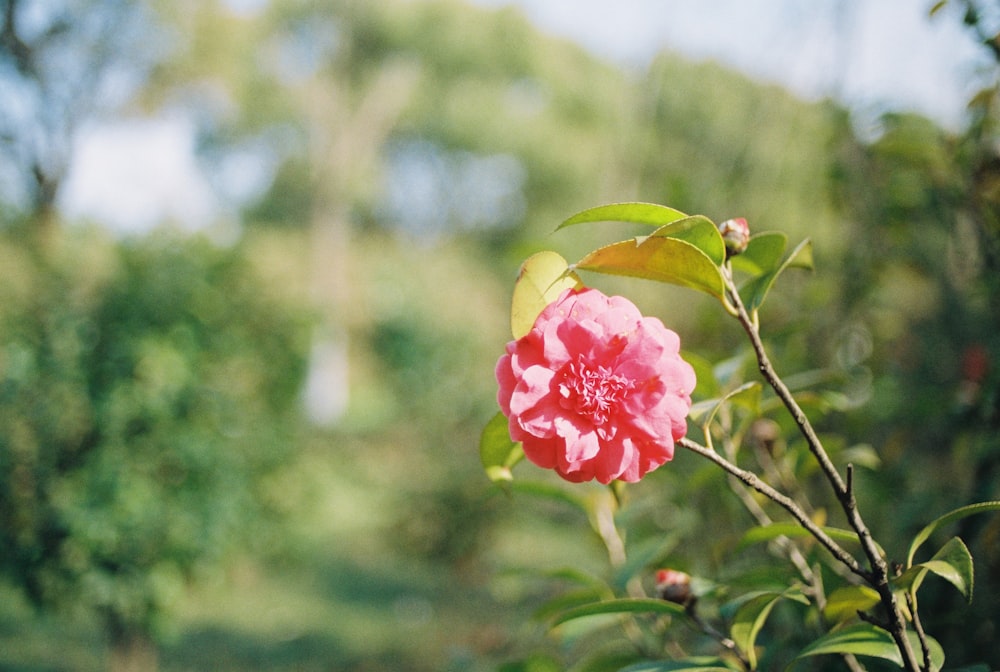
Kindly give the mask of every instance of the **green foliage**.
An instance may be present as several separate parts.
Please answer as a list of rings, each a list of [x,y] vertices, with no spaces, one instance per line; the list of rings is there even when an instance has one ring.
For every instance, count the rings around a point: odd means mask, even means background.
[[[19,263],[7,266],[6,297],[0,310],[4,371],[0,400],[0,544],[5,548],[0,569],[39,603],[95,611],[115,629],[153,629],[180,595],[187,579],[218,563],[233,547],[253,541],[268,510],[264,480],[295,455],[296,403],[304,369],[304,313],[270,301],[238,249],[222,250],[203,240],[164,235],[118,245],[83,230],[37,244],[6,235],[1,253]]]
[[[564,290],[582,286],[578,276],[570,270],[566,261],[558,254],[548,251],[543,251],[529,257],[522,265],[514,287],[511,305],[511,330],[515,339],[520,338],[529,332],[538,316],[545,307],[561,295]]]
[[[641,613],[679,615],[684,613],[684,608],[680,605],[655,599],[631,598],[623,598],[582,605],[570,609],[558,615],[553,622],[553,625],[559,625],[580,618],[599,615],[630,613]]]
[[[799,654],[798,659],[827,654],[850,654],[887,660],[902,668],[903,663],[895,642],[887,631],[869,623],[857,623],[852,625],[835,630],[814,642]],[[932,665],[932,670],[940,670],[944,662],[944,654],[939,644],[935,640],[929,639]],[[919,646],[915,636],[910,633],[913,645]]]
[[[258,15],[233,12],[225,2],[155,2],[162,33],[147,41],[163,57],[131,110],[186,112],[198,124],[198,150],[214,169],[233,151],[275,171],[275,181],[244,206],[247,230],[271,235],[253,253],[255,263],[286,257],[290,293],[305,295],[303,260],[313,217],[352,214],[350,314],[352,408],[340,429],[314,440],[316,454],[267,489],[270,497],[289,498],[307,482],[330,498],[297,522],[329,562],[282,557],[271,577],[202,595],[214,630],[172,646],[172,668],[309,666],[445,670],[439,648],[484,660],[522,660],[510,669],[565,669],[567,657],[617,669],[638,660],[581,640],[540,643],[502,619],[518,607],[550,603],[550,593],[523,577],[573,558],[619,594],[660,565],[680,566],[729,586],[738,596],[775,588],[774,551],[788,536],[831,587],[827,615],[834,621],[871,597],[843,585],[801,527],[781,521],[743,539],[747,513],[725,496],[726,479],[683,455],[644,483],[617,493],[625,505],[614,514],[628,557],[623,567],[594,561],[602,546],[589,496],[519,474],[507,490],[511,498],[481,495],[477,438],[493,475],[510,476],[517,450],[498,432],[479,434],[482,419],[491,417],[493,388],[487,373],[508,336],[504,318],[510,267],[537,249],[560,218],[599,194],[672,203],[723,220],[739,213],[753,226],[785,233],[757,233],[745,253],[730,260],[746,303],[758,306],[769,327],[769,345],[786,372],[797,399],[825,414],[817,424],[839,467],[856,464],[856,492],[890,554],[906,548],[930,512],[998,497],[997,369],[960,366],[970,352],[998,361],[996,90],[975,96],[969,133],[957,137],[911,115],[886,115],[873,141],[857,139],[845,110],[805,103],[712,65],[663,54],[647,72],[625,73],[588,56],[581,48],[540,36],[514,8],[491,12],[454,2],[271,2]],[[118,308],[137,319],[134,344],[114,347],[104,376],[130,375],[129,362],[142,379],[124,383],[106,405],[119,437],[153,430],[142,459],[121,449],[121,460],[92,461],[93,503],[73,521],[77,528],[107,544],[160,542],[138,529],[201,529],[169,502],[184,497],[214,519],[216,539],[243,515],[237,507],[215,506],[215,497],[146,483],[152,470],[176,480],[179,464],[205,486],[230,493],[239,480],[231,458],[209,457],[212,436],[158,424],[186,400],[227,431],[267,413],[236,414],[237,405],[260,393],[255,409],[288,395],[297,371],[206,412],[188,391],[207,375],[220,380],[216,362],[190,357],[190,347],[242,323],[244,333],[264,338],[242,315],[165,334],[158,325],[142,336],[132,299],[149,314],[156,306],[120,285]],[[2,417],[3,440],[16,448],[0,472],[17,467],[17,497],[32,490],[20,466],[69,441],[62,466],[89,454],[89,394],[78,369],[64,364],[95,341],[91,299],[118,271],[101,280],[99,257],[123,268],[116,245],[73,245],[74,264],[25,253],[19,243],[0,247],[5,282],[0,283],[2,366],[9,391],[19,390],[15,411]],[[659,283],[628,283],[644,306],[668,319],[706,361],[699,369],[699,408],[716,439],[734,429],[734,453],[745,467],[758,461],[814,490],[816,471],[791,425],[774,414],[775,398],[749,384],[755,371],[714,303]],[[463,229],[461,213],[475,210],[478,198],[439,203],[419,220],[439,223],[433,231],[403,229],[380,209],[377,164],[391,164],[395,147],[413,147],[422,175],[461,159],[503,156],[523,172],[508,210],[488,229]],[[935,578],[920,585],[927,628],[948,645],[950,663],[994,657],[998,525],[985,515],[953,520],[976,563],[977,586],[971,612],[958,612],[954,586]],[[819,632],[788,621],[779,604],[758,634],[768,657],[803,649]],[[768,274],[812,250],[787,253],[787,240],[814,240],[819,273],[805,281],[774,283]],[[433,599],[438,628],[401,625],[395,599],[408,597],[416,584]],[[83,498],[83,478],[54,492],[64,499],[42,510],[6,506],[23,530]],[[684,216],[663,206],[616,205],[601,215],[660,227]],[[571,260],[605,244],[603,227],[576,227],[555,237]],[[186,574],[175,557],[158,565],[155,595],[174,600]],[[969,577],[962,552],[912,565],[922,575]],[[815,498],[813,516],[834,540],[857,549],[827,500]],[[388,104],[377,95],[380,74],[398,70],[417,74]],[[676,235],[654,245],[695,257],[681,242],[718,261],[709,243]],[[117,591],[123,604],[147,589],[137,581],[112,588],[94,571],[91,592]],[[360,148],[385,109],[399,107],[398,123],[385,122],[388,141]],[[721,664],[713,657],[687,656],[687,662],[635,662],[635,670]],[[317,590],[313,576],[362,577],[352,589]],[[707,618],[734,597],[710,591],[699,599]],[[193,558],[210,543],[183,535],[177,557]],[[255,445],[279,443],[277,423],[254,429]],[[51,335],[41,377],[32,334]],[[673,276],[714,292],[714,278],[688,272]],[[373,557],[399,562],[345,572],[340,555],[370,567]],[[266,346],[265,362],[283,362],[292,349]],[[143,285],[158,301],[177,297],[146,278]],[[329,171],[324,154],[350,156],[341,171]],[[253,376],[232,364],[233,387],[242,389]],[[865,473],[858,456],[876,456],[879,475]],[[108,528],[126,522],[132,531],[109,542]],[[273,604],[295,604],[296,619],[272,612]],[[67,665],[63,649],[35,667]],[[134,50],[126,60],[145,63],[155,50]],[[32,146],[60,149],[60,143],[21,137]],[[285,581],[290,567],[305,567],[301,581]],[[658,656],[677,629],[654,639]],[[94,92],[90,76],[65,79]],[[96,515],[98,505],[123,505],[109,516]],[[205,268],[185,265],[187,282]],[[483,609],[490,597],[503,596],[497,609]],[[531,516],[509,504],[528,500]],[[108,3],[81,3],[81,14]]]
[[[746,332],[761,374],[776,395],[775,403],[788,412],[809,449],[808,463],[814,463],[849,521],[851,531],[822,527],[825,515],[815,511],[802,489],[794,466],[783,472],[775,461],[774,434],[756,454],[756,466],[748,471],[737,466],[738,449],[749,422],[759,420],[763,410],[759,384],[739,383],[699,362],[699,369],[717,380],[699,386],[715,396],[693,406],[689,415],[702,426],[707,448],[685,439],[677,443],[722,468],[730,476],[730,485],[759,524],[742,538],[740,548],[767,540],[785,553],[798,572],[790,577],[778,568],[767,571],[767,580],[789,588],[745,593],[719,609],[722,614],[731,611],[729,641],[695,612],[698,596],[691,592],[687,575],[683,587],[667,585],[659,600],[639,597],[638,576],[653,557],[634,553],[628,561],[615,523],[602,508],[584,505],[622,584],[630,586],[629,597],[604,597],[592,603],[592,591],[577,592],[550,602],[547,611],[563,609],[553,620],[558,626],[588,617],[650,612],[684,618],[738,656],[741,669],[759,669],[757,639],[776,604],[784,598],[821,608],[819,617],[805,618],[834,624],[805,647],[797,658],[828,654],[882,658],[910,670],[940,668],[945,658],[941,646],[924,632],[917,610],[916,594],[926,574],[933,573],[954,585],[971,602],[973,575],[972,554],[956,536],[927,561],[912,566],[914,551],[938,529],[976,513],[994,510],[1000,503],[991,502],[959,508],[927,525],[911,542],[906,572],[890,580],[887,558],[857,511],[850,464],[846,485],[800,405],[772,367],[759,334],[758,311],[779,275],[789,267],[812,268],[812,251],[808,238],[785,256],[786,236],[770,232],[750,241],[748,259],[737,265],[746,278],[738,288],[719,230],[707,217],[688,217],[676,210],[643,203],[622,203],[592,208],[567,219],[560,227],[608,219],[660,226],[655,233],[599,248],[568,268],[647,279],[699,290],[718,298]],[[531,289],[528,301],[521,297],[523,329],[514,329],[515,337],[526,334],[539,305],[556,298],[544,292],[555,281],[575,283],[559,254],[542,252],[528,260],[544,272],[528,283],[523,270],[517,284]],[[516,447],[494,435],[501,431],[503,417],[497,415],[484,431],[481,446],[484,465],[491,480],[512,480],[507,464]],[[826,599],[824,583],[794,540],[802,538],[818,544],[833,556],[824,560],[832,570],[858,575],[868,585],[840,584]],[[739,489],[745,485],[792,514],[798,525],[773,523],[760,502]],[[635,644],[661,633],[644,634],[637,621],[623,623],[624,634]],[[866,558],[865,566],[839,544],[852,541]],[[903,614],[892,590],[906,590],[908,610]],[[880,605],[887,615],[884,628],[868,613]],[[617,504],[623,501],[624,486],[612,487]],[[714,435],[723,442],[724,456],[713,448]],[[518,289],[514,290],[514,315],[518,315]],[[925,661],[919,664],[914,656],[919,649]],[[805,582],[809,596],[796,584]]]
[[[514,479],[510,469],[524,456],[519,445],[510,439],[507,420],[503,413],[497,413],[491,421],[484,427],[480,441],[480,455],[482,463],[488,477],[492,481],[509,481]]]
[[[767,619],[777,602],[782,599],[791,599],[808,605],[809,601],[796,588],[780,592],[765,592],[761,594],[751,596],[743,601],[736,612],[731,625],[731,633],[733,641],[746,656],[750,670],[757,669],[756,640]]]

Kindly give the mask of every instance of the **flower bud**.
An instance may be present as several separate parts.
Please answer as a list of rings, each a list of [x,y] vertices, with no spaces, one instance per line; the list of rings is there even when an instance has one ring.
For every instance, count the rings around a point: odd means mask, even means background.
[[[745,218],[733,218],[725,221],[718,225],[718,229],[724,241],[727,254],[727,256],[734,256],[744,252],[750,240],[750,232],[748,224]]]
[[[695,598],[691,589],[691,577],[686,572],[670,569],[662,569],[657,571],[656,578],[656,592],[661,599],[685,606],[693,605]]]

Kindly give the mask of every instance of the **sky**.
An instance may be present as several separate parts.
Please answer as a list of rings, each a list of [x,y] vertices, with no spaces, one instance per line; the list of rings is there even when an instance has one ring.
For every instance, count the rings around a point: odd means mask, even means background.
[[[971,74],[983,56],[949,8],[930,18],[929,12],[934,0],[619,0],[613,3],[599,0],[473,0],[474,4],[491,7],[517,5],[541,30],[578,42],[596,54],[629,67],[642,68],[661,50],[672,50],[697,60],[713,59],[760,80],[780,84],[807,99],[835,97],[859,112],[876,109],[906,109],[922,113],[953,129],[960,126]]]
[[[886,110],[913,111],[929,116],[948,128],[959,129],[977,66],[986,60],[955,17],[944,12],[929,18],[930,0],[591,0],[468,0],[483,7],[517,6],[543,32],[577,42],[598,56],[639,72],[662,50],[672,50],[695,60],[713,59],[762,81],[783,85],[805,99],[834,97],[852,109],[861,128]],[[98,219],[119,230],[151,227],[166,217],[196,229],[210,224],[227,205],[216,195],[194,157],[193,123],[183,118],[169,117],[143,122],[85,127],[81,132],[61,203],[67,216]],[[264,0],[227,0],[244,11],[258,11]]]

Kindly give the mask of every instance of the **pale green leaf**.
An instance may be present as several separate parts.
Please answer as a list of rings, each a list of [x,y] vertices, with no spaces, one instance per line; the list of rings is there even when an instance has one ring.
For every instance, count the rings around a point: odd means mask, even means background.
[[[667,224],[656,231],[650,236],[674,238],[685,241],[698,248],[718,266],[724,262],[726,257],[725,243],[715,223],[701,215],[695,215]]]
[[[934,520],[920,531],[914,538],[908,551],[906,567],[912,566],[914,556],[921,545],[936,531],[944,526],[975,514],[996,511],[1000,511],[1000,501],[988,501],[964,506],[954,510]]]
[[[754,414],[758,413],[762,386],[759,382],[751,381],[742,385],[726,394],[722,398],[706,400],[692,406],[689,415],[693,420],[703,427],[707,427],[713,420],[719,409],[726,403],[733,403],[748,409]]]
[[[777,267],[781,260],[787,245],[787,236],[780,232],[762,232],[751,237],[746,250],[742,253],[731,258],[731,264],[734,269],[757,275],[773,270]]]
[[[552,251],[542,251],[531,256],[522,265],[513,292],[511,311],[511,327],[514,338],[518,339],[530,332],[538,315],[566,289],[582,287],[582,283],[577,275],[568,269],[568,265],[564,258]]]
[[[659,227],[689,216],[684,213],[666,206],[656,204],[639,202],[626,202],[599,206],[585,210],[570,217],[558,226],[557,230],[580,223],[611,221],[627,222],[645,224]]]
[[[867,611],[879,603],[880,599],[878,592],[868,586],[860,585],[853,585],[838,588],[829,594],[823,613],[825,620],[831,623],[839,623],[856,617],[858,613]]]
[[[488,477],[495,482],[513,480],[511,469],[524,455],[520,443],[515,442],[510,438],[507,418],[499,411],[483,428],[480,439],[480,453],[481,461]]]
[[[720,269],[704,252],[687,242],[673,238],[650,237],[624,241],[600,248],[588,254],[576,264],[574,268],[614,275],[634,277],[674,284],[699,290],[721,299],[724,292],[724,284]]]
[[[663,600],[647,598],[619,598],[580,606],[567,610],[554,620],[553,625],[559,625],[577,619],[585,617],[599,615],[633,613],[647,613],[671,615],[683,615],[686,609],[681,605]]]

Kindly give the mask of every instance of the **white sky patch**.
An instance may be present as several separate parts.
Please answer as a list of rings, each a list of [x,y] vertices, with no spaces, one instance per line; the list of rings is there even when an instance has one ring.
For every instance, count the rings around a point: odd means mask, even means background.
[[[475,4],[493,7],[516,4],[540,30],[576,41],[597,55],[628,67],[645,68],[655,55],[666,48],[696,60],[712,59],[762,81],[779,84],[807,99],[834,97],[867,121],[886,111],[916,111],[954,130],[961,127],[966,103],[976,86],[975,71],[988,59],[951,13],[929,19],[930,0],[632,0],[473,0]],[[277,157],[256,147],[215,168],[209,181],[194,155],[194,124],[180,116],[154,119],[123,121],[87,127],[79,132],[70,173],[61,195],[61,209],[68,217],[93,219],[119,231],[142,231],[165,221],[175,221],[189,228],[203,228],[265,187],[273,175]],[[234,12],[252,14],[267,6],[267,0],[224,0]]]
[[[494,7],[513,5],[520,7],[534,24],[546,32],[576,41],[595,54],[629,66],[644,68],[658,52],[668,49],[697,60],[712,59],[763,81],[779,84],[808,99],[834,97],[853,109],[909,110],[924,114],[951,128],[960,127],[976,62],[983,63],[985,56],[954,15],[947,12],[933,19],[928,16],[932,0],[621,0],[612,3],[602,0],[471,0],[477,4]]]
[[[60,198],[62,212],[71,219],[92,219],[118,231],[146,230],[164,222],[176,222],[188,228],[203,228],[212,223],[219,209],[219,204],[195,158],[193,123],[182,118],[169,117],[145,120],[129,120],[85,127],[77,135],[73,155],[74,159]]]

